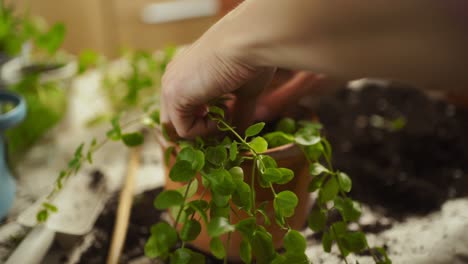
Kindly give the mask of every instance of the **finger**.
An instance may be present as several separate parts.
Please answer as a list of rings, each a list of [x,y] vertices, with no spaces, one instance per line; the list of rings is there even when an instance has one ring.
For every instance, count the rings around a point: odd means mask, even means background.
[[[233,119],[233,123],[237,128],[238,131],[243,131],[256,120],[254,115],[257,103],[257,99],[263,90],[271,81],[275,72],[276,68],[266,68],[258,73],[257,76],[252,79],[243,85],[236,94],[237,97],[234,104],[232,115]]]
[[[297,103],[303,96],[311,94],[319,88],[323,76],[308,72],[301,71],[297,73],[286,83],[274,91],[262,97],[261,98],[256,109],[255,116],[258,120],[264,120],[268,121],[278,117],[287,107]]]

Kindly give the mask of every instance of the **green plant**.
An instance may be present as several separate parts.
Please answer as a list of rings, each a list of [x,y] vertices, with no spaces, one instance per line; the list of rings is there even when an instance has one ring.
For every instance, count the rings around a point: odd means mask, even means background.
[[[115,65],[106,64],[103,69],[102,89],[110,106],[109,111],[98,114],[87,122],[88,127],[110,121],[114,117],[124,112],[134,112],[134,116],[158,106],[159,106],[159,84],[163,71],[162,66],[173,56],[172,49],[168,49],[160,58],[156,59],[149,53],[142,51],[128,52],[124,55],[125,63],[119,63]],[[96,53],[90,52],[85,52],[80,57],[80,69],[84,70],[90,64],[95,64],[99,57]]]
[[[6,6],[5,2],[0,0],[0,52],[4,52],[11,56],[17,55],[25,42],[29,41],[33,43],[35,48],[33,52],[35,63],[30,65],[24,66],[21,70],[21,77],[20,81],[14,84],[9,84],[8,88],[24,97],[26,102],[28,111],[26,119],[18,126],[6,133],[8,140],[8,153],[9,160],[14,163],[20,159],[21,155],[42,137],[46,132],[57,124],[63,117],[66,109],[67,101],[66,91],[60,81],[50,81],[44,82],[40,80],[40,74],[49,70],[61,67],[63,62],[55,63],[63,59],[57,52],[64,39],[65,33],[65,26],[59,22],[49,28],[45,23],[38,18],[31,18],[26,15],[17,15],[11,6]]]
[[[206,225],[208,234],[212,237],[210,245],[212,255],[227,261],[227,251],[232,232],[239,231],[243,237],[240,247],[240,258],[247,263],[251,263],[255,258],[256,263],[310,263],[305,253],[306,241],[303,235],[289,226],[288,219],[294,217],[299,198],[291,191],[277,191],[276,186],[285,184],[295,177],[294,172],[288,168],[279,167],[275,160],[265,152],[269,149],[287,144],[295,144],[301,149],[309,164],[310,183],[308,190],[317,193],[317,199],[308,219],[308,228],[321,233],[323,250],[329,253],[335,244],[338,248],[345,263],[349,254],[369,250],[377,264],[392,263],[382,248],[370,248],[363,232],[350,230],[348,224],[358,220],[361,214],[360,204],[347,196],[353,186],[350,177],[345,173],[334,169],[332,165],[332,150],[330,144],[320,133],[321,125],[315,122],[284,119],[279,122],[273,132],[261,134],[266,123],[256,123],[248,128],[241,134],[226,120],[221,106],[217,104],[210,107],[208,117],[218,124],[219,130],[227,135],[223,138],[199,138],[194,141],[180,141],[175,162],[168,174],[172,181],[184,183],[184,187],[177,190],[165,190],[156,197],[154,203],[155,208],[161,210],[169,209],[175,220],[173,224],[162,221],[152,226],[149,238],[145,246],[145,254],[151,258],[169,259],[171,263],[204,263],[204,256],[189,249],[185,246],[200,234],[202,224]],[[135,88],[133,81],[140,80],[141,75],[133,72],[130,78],[124,78],[128,91],[116,100],[126,105],[111,120],[111,128],[101,140],[94,139],[88,144],[81,144],[76,150],[66,169],[60,172],[53,190],[37,215],[38,222],[43,222],[58,209],[49,202],[61,189],[66,179],[78,171],[84,163],[93,163],[93,154],[109,141],[119,141],[130,147],[138,146],[144,143],[144,136],[139,130],[131,129],[134,124],[150,128],[149,130],[164,134],[164,130],[159,121],[159,113],[156,106],[140,105],[127,96],[134,91],[138,95],[146,85],[146,81],[136,82],[140,87]],[[275,213],[271,220],[265,212],[265,203],[259,205],[255,204],[256,191],[254,186],[257,181],[261,187],[271,191],[274,197],[272,204]],[[283,253],[275,252],[272,236],[265,227],[275,221],[285,232]],[[122,115],[126,115],[123,110],[137,105],[143,112],[129,121],[122,122]],[[204,193],[208,192],[212,193],[212,200],[192,199],[199,185],[206,187]],[[252,162],[251,181],[246,183],[241,165],[245,162]],[[230,211],[241,211],[248,216],[235,224],[230,217]],[[332,223],[327,222],[331,210],[336,210],[341,214],[341,219]],[[175,148],[170,146],[164,153],[166,164]],[[264,218],[264,224],[256,223],[257,215]],[[228,236],[226,245],[221,241],[221,236]],[[197,174],[201,175],[201,179],[197,179]]]
[[[92,165],[94,153],[110,141],[121,141],[129,147],[142,143],[143,137],[142,132],[124,131],[136,123],[154,129],[159,121],[159,111],[157,110],[159,105],[158,88],[155,84],[159,82],[163,69],[174,53],[174,48],[168,48],[161,56],[159,60],[155,60],[149,53],[142,51],[128,53],[124,56],[129,62],[127,72],[117,68],[117,75],[109,64],[103,67],[104,75],[102,86],[111,106],[110,112],[99,113],[92,119],[88,121],[88,126],[92,126],[107,122],[111,122],[111,128],[106,134],[104,138],[99,140],[93,139],[87,144],[83,143],[76,149],[73,157],[66,168],[59,173],[52,190],[37,215],[38,223],[45,222],[50,214],[56,212],[56,208],[52,205],[51,201],[62,188],[65,181],[79,170],[84,162]],[[97,63],[100,56],[93,51],[84,51],[79,58],[80,72],[84,72],[89,67]],[[122,121],[122,116],[130,120]]]
[[[41,138],[48,130],[56,125],[63,118],[67,105],[66,90],[61,86],[59,82],[52,82],[40,83],[38,74],[29,74],[17,84],[10,86],[10,90],[21,94],[25,99],[27,106],[27,118],[20,124],[11,130],[7,131],[6,135],[8,142],[8,153],[10,158],[14,162],[20,159],[21,155]]]
[[[50,55],[53,55],[58,49],[63,41],[65,34],[65,26],[61,23],[57,23],[48,29],[38,21],[38,19],[35,20],[26,15],[21,16],[16,14],[12,6],[7,6],[3,0],[0,0],[0,50],[8,55],[13,56],[17,55],[26,41],[30,40],[34,43],[36,47]]]
[[[345,262],[347,255],[368,250],[372,251],[375,263],[391,263],[382,248],[375,248],[371,250],[363,233],[358,231],[349,231],[348,224],[358,220],[361,213],[359,204],[346,196],[352,187],[351,179],[343,172],[334,170],[331,163],[332,150],[326,139],[320,136],[320,124],[307,121],[296,122],[291,119],[284,119],[279,122],[276,131],[259,136],[265,124],[259,123],[250,126],[242,136],[224,120],[224,111],[219,107],[210,107],[210,118],[216,122],[220,131],[228,131],[232,137],[226,137],[220,141],[206,141],[199,139],[195,142],[183,142],[176,161],[169,174],[172,181],[185,182],[186,186],[180,190],[165,190],[155,198],[155,208],[160,209],[171,209],[177,212],[174,224],[161,223],[155,224],[152,234],[145,247],[146,253],[149,257],[171,258],[171,263],[196,263],[200,256],[185,247],[185,243],[195,239],[200,232],[200,222],[204,222],[212,239],[211,244],[211,253],[218,258],[225,258],[227,245],[223,245],[218,237],[238,230],[243,236],[240,252],[241,259],[246,263],[250,263],[255,256],[257,263],[310,263],[305,253],[306,241],[302,234],[290,227],[287,219],[294,216],[294,210],[298,203],[298,197],[290,191],[277,192],[274,186],[288,183],[294,176],[294,172],[287,168],[279,168],[273,158],[264,153],[269,145],[274,147],[294,143],[301,148],[310,165],[309,173],[312,178],[308,191],[318,193],[318,198],[309,218],[308,225],[314,232],[322,232],[322,243],[325,251],[330,253],[333,242],[337,245]],[[275,251],[271,235],[262,224],[258,224],[256,220],[257,215],[267,217],[261,206],[256,207],[254,182],[258,180],[262,188],[269,188],[274,195],[273,206],[275,213],[274,219],[266,219],[265,223],[274,221],[287,232],[284,238],[285,253],[280,254]],[[202,179],[201,184],[211,193],[213,200],[209,203],[203,199],[189,200],[194,193],[190,191],[192,185],[198,186],[197,173],[201,173]],[[254,165],[250,183],[244,182],[243,172],[240,166],[245,160],[251,160]],[[234,225],[229,217],[232,204],[249,216]],[[327,225],[328,214],[333,208],[340,212],[342,220]],[[176,228],[180,222],[183,226],[179,233]],[[176,247],[178,240],[183,241],[180,247]]]

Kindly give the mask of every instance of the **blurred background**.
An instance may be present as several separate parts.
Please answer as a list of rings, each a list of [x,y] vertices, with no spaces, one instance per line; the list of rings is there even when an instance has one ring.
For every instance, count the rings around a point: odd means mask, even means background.
[[[195,40],[224,14],[237,5],[241,0],[82,0],[78,1],[72,0],[10,0],[6,3],[13,4],[18,12],[28,12],[35,16],[41,16],[50,24],[61,22],[65,24],[67,31],[63,46],[66,51],[77,54],[86,49],[91,49],[112,58],[118,56],[122,49],[133,49],[155,50],[170,45],[186,44]]]

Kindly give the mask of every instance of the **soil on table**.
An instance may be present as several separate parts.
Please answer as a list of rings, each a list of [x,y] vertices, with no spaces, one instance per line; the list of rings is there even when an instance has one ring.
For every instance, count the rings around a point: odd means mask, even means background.
[[[152,225],[160,221],[163,211],[156,210],[153,206],[154,198],[164,189],[158,188],[144,193],[136,197],[132,208],[127,235],[119,263],[128,263],[132,260],[140,258],[144,255],[144,246],[150,235],[150,229]],[[95,239],[92,244],[82,255],[78,264],[99,264],[106,263],[108,252],[112,238],[118,204],[118,195],[116,195],[107,202],[104,210],[99,217],[93,230],[95,234]],[[222,262],[208,255],[206,264],[221,264]]]
[[[419,90],[391,83],[388,87],[368,85],[359,90],[343,89],[333,96],[322,100],[318,110],[319,118],[325,129],[325,134],[333,148],[333,163],[335,167],[349,174],[353,181],[352,198],[369,205],[374,209],[380,209],[387,216],[398,219],[415,214],[425,214],[438,209],[446,199],[467,196],[468,189],[468,108],[458,107],[444,101],[431,99]]]

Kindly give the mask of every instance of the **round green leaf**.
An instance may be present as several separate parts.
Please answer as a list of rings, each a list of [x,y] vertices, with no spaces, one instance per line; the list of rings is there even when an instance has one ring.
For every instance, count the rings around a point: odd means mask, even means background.
[[[269,202],[265,201],[257,208],[257,212],[261,214],[263,217],[264,222],[264,226],[269,226],[271,224],[270,221],[269,215],[266,211],[266,207],[268,203]]]
[[[245,132],[245,137],[251,137],[256,135],[260,133],[264,127],[265,125],[264,121],[259,123],[255,124],[247,128]]]
[[[271,264],[288,264],[292,263],[297,264],[309,264],[311,263],[306,254],[305,253],[297,254],[286,252],[286,253],[282,255],[278,255]]]
[[[268,144],[266,140],[264,138],[260,137],[255,137],[252,141],[248,143],[251,148],[257,153],[261,153],[265,152],[268,148]]]
[[[252,252],[256,259],[257,263],[271,263],[275,257],[276,253],[273,246],[273,243],[271,234],[263,230],[258,229],[255,233],[251,241]]]
[[[238,166],[234,166],[236,167],[232,167],[229,171],[234,181],[240,180],[238,181],[243,181],[244,177],[244,173],[242,168]]]
[[[151,258],[159,257],[163,257],[167,255],[169,251],[169,249],[173,247],[177,242],[178,238],[176,230],[172,226],[165,222],[161,222],[156,224],[151,227],[151,236],[145,245],[145,255]]]
[[[287,234],[285,235],[284,240],[284,246],[287,252],[290,253],[300,254],[304,254],[305,251],[307,246],[306,241],[303,235],[299,232],[295,230],[289,230]]]
[[[239,153],[238,150],[237,142],[235,141],[234,140],[231,144],[230,149],[229,147],[230,160],[232,161],[236,160],[238,153]]]
[[[295,135],[295,141],[298,145],[307,146],[315,145],[321,141],[321,137],[313,134],[308,131],[305,129],[300,129]]]
[[[294,177],[294,172],[292,170],[285,168],[279,168],[279,170],[281,173],[281,179],[275,182],[278,184],[285,184],[291,181]]]
[[[325,252],[330,253],[333,241],[332,237],[328,231],[325,231],[322,236],[322,246]]]
[[[333,223],[330,229],[333,230],[332,236],[335,240],[338,236],[338,238],[347,233],[348,233],[347,225],[345,222],[341,221]]]
[[[157,238],[153,236],[151,236],[145,244],[144,250],[145,254],[146,257],[151,258],[155,258],[161,256],[168,253],[168,249],[164,247],[162,250],[158,244]]]
[[[186,184],[182,187],[177,189],[178,192],[183,196],[187,193],[187,199],[192,197],[197,193],[198,189],[198,181],[195,177],[194,179],[189,186],[189,184]],[[188,193],[187,190],[187,188],[189,188],[188,191]]]
[[[222,168],[214,170],[206,176],[211,185],[212,190],[216,193],[223,195],[228,195],[232,194],[236,187],[236,186],[232,178],[232,175],[226,169]]]
[[[227,207],[231,198],[231,195],[227,195],[221,194],[217,192],[213,192],[212,195],[212,201],[216,206],[217,207]]]
[[[211,239],[210,244],[210,250],[213,255],[217,258],[219,259],[223,259],[226,255],[226,251],[224,246],[220,238],[219,237],[215,237]]]
[[[348,198],[343,199],[339,197],[336,197],[334,201],[334,206],[340,213],[345,221],[357,221],[361,215],[361,209],[359,203],[356,202]]]
[[[192,168],[192,164],[190,162],[183,160],[176,162],[170,171],[169,175],[170,179],[176,182],[185,182],[189,181],[194,178],[197,172]]]
[[[189,219],[191,220],[186,221],[182,228],[180,232],[180,236],[183,241],[192,241],[196,239],[200,233],[201,231],[201,226],[199,222],[194,219]]]
[[[177,191],[173,190],[166,190],[162,192],[156,197],[156,198],[154,202],[154,207],[157,209],[161,210],[166,209],[170,207],[177,206],[181,205],[184,201],[184,197]]]
[[[292,134],[295,133],[296,129],[296,123],[294,119],[290,118],[283,118],[277,123],[276,128],[277,131],[281,131],[288,134]]]
[[[135,133],[131,133],[123,134],[122,136],[122,140],[126,146],[132,147],[140,145],[144,142],[144,137],[142,133],[138,132],[133,132]]]
[[[323,173],[330,173],[330,171],[322,165],[320,163],[316,162],[311,164],[310,163],[309,169],[309,173],[313,176],[317,176]]]
[[[237,187],[235,192],[233,193],[232,198],[233,203],[239,207],[240,207],[247,211],[250,210],[251,206],[251,192],[250,185],[242,181],[235,182]]]
[[[298,199],[296,195],[293,192],[289,191],[285,191],[278,193],[274,200],[274,204],[275,212],[277,212],[280,216],[285,217],[290,217],[294,215],[294,211],[298,203]]]
[[[320,189],[318,198],[321,203],[325,203],[325,202],[333,200],[335,198],[339,191],[338,183],[336,179],[336,177],[330,177],[329,179],[321,189]]]
[[[282,174],[280,170],[276,168],[267,168],[263,173],[261,176],[262,176],[263,180],[269,183],[274,183],[281,180],[282,178]]]
[[[42,223],[46,221],[47,221],[49,215],[48,210],[44,209],[42,210],[40,210],[36,215],[37,222]]]
[[[326,210],[316,207],[314,207],[311,212],[308,218],[308,225],[310,229],[316,232],[322,231],[321,230],[325,227],[327,218]]]
[[[271,157],[267,155],[260,155],[256,158],[258,158],[258,167],[262,173],[263,173],[265,169],[270,168],[277,168],[277,162]]]
[[[268,142],[268,146],[271,148],[275,148],[276,147],[281,146],[294,142],[294,136],[287,134],[283,132],[276,131],[264,135],[265,140]]]
[[[224,118],[224,110],[221,108],[217,106],[210,106],[209,109],[209,113],[212,113],[218,115],[223,118]]]
[[[252,249],[249,240],[244,238],[241,242],[240,249],[240,257],[243,262],[247,264],[250,264],[252,261]]]
[[[230,214],[229,197],[230,196],[228,196],[224,203],[226,205],[222,206],[218,206],[212,199],[212,201],[210,205],[210,211],[209,211],[211,219],[212,218],[218,217],[227,218],[225,219],[229,218]],[[218,202],[221,203],[221,202],[222,201]]]
[[[257,226],[256,219],[253,217],[249,217],[238,222],[235,226],[236,230],[240,232],[243,236],[248,238],[251,239],[255,231]]]
[[[210,237],[217,237],[224,234],[235,230],[234,226],[230,224],[227,218],[221,217],[214,217],[209,223],[207,227],[207,231]]]
[[[54,212],[58,212],[58,208],[54,205],[50,203],[45,202],[42,204],[44,208],[45,208],[49,211]]]
[[[348,251],[358,253],[364,250],[368,247],[368,244],[364,233],[360,232],[350,232],[342,236],[340,241],[342,241],[343,247],[347,249]]]
[[[209,203],[204,200],[195,200],[188,203],[188,206],[197,212],[201,217],[206,224],[208,221],[207,213],[206,212],[209,207]]]
[[[320,143],[309,146],[305,146],[304,149],[304,151],[308,158],[313,161],[318,161],[324,151],[324,148],[322,144]]]
[[[352,187],[352,182],[350,178],[347,174],[342,172],[339,172],[337,173],[339,185],[341,190],[345,192],[350,192]]]
[[[170,159],[172,155],[173,151],[174,153],[175,147],[173,146],[171,146],[167,148],[164,152],[164,164],[167,166],[169,166]]]
[[[326,175],[319,175],[314,177],[313,177],[310,183],[309,182],[308,191],[310,192],[314,192],[320,188],[321,188],[322,185],[324,180],[327,178]]]
[[[226,160],[227,158],[227,151],[225,147],[221,145],[214,147],[208,147],[206,150],[205,154],[206,160],[210,162],[212,164],[218,166],[222,165]]]
[[[177,161],[185,160],[192,164],[192,169],[199,171],[204,167],[205,163],[205,156],[203,152],[199,150],[194,149],[194,148],[190,146],[182,149],[177,156]]]
[[[183,248],[179,248],[171,255],[171,259],[170,264],[189,264],[191,259],[191,252],[189,249]]]

